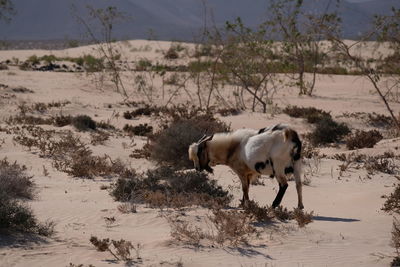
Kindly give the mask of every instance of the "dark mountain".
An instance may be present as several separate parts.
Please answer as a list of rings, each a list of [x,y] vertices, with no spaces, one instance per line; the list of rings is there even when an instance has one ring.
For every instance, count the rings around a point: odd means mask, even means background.
[[[255,26],[267,17],[268,11],[268,0],[253,0],[249,1],[235,0],[105,0],[13,0],[17,13],[8,24],[0,22],[0,39],[9,40],[83,39],[83,28],[77,21],[73,14],[77,15],[88,20],[87,4],[100,9],[109,6],[115,6],[129,16],[130,20],[122,23],[116,24],[114,32],[116,38],[132,39],[141,38],[150,38],[150,31],[155,38],[166,40],[196,40],[205,22],[219,26],[223,25],[227,21],[240,16],[247,26]],[[400,9],[400,0],[372,0],[365,2],[351,2],[343,1],[339,11],[343,19],[344,37],[349,38],[355,38],[370,27],[370,22],[374,14],[388,14],[392,5]],[[336,0],[306,0],[304,9],[308,11],[320,13],[333,10]],[[76,11],[71,11],[71,4],[76,6]]]

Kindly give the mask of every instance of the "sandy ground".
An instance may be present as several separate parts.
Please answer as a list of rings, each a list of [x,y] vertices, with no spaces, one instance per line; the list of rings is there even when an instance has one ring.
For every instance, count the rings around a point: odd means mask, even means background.
[[[369,177],[364,169],[350,169],[340,176],[338,167],[341,162],[327,158],[307,160],[303,171],[312,179],[309,185],[303,187],[305,210],[314,212],[314,221],[303,228],[299,228],[295,222],[279,223],[272,227],[261,227],[261,236],[250,241],[249,246],[229,247],[206,247],[195,248],[171,241],[170,228],[165,216],[174,216],[178,211],[151,209],[139,204],[137,213],[123,214],[116,209],[120,203],[114,201],[107,190],[101,190],[101,185],[111,184],[110,180],[99,178],[93,180],[74,178],[53,168],[50,160],[43,158],[12,141],[12,136],[0,131],[0,139],[5,141],[0,147],[0,157],[26,165],[37,186],[38,198],[28,203],[40,221],[54,220],[56,233],[53,238],[42,238],[26,235],[7,236],[0,233],[0,266],[67,266],[71,263],[98,266],[125,266],[123,262],[114,261],[110,254],[98,252],[89,242],[91,234],[101,238],[124,239],[140,245],[141,266],[231,266],[388,266],[395,254],[390,244],[393,217],[381,210],[385,199],[381,196],[390,194],[398,180],[393,176],[379,173]],[[12,87],[23,86],[35,92],[26,94],[15,93],[15,97],[0,97],[0,116],[2,120],[17,112],[17,106],[23,102],[31,103],[69,100],[71,104],[49,112],[75,115],[86,114],[98,121],[107,121],[121,129],[124,124],[155,123],[148,118],[128,122],[121,116],[124,110],[133,110],[121,104],[123,97],[105,86],[101,91],[92,84],[91,78],[81,74],[25,71],[12,68],[0,72],[0,83]],[[274,99],[278,107],[283,108],[287,105],[313,106],[330,112],[335,116],[348,112],[373,112],[386,114],[385,108],[369,83],[363,78],[351,76],[322,76],[318,77],[314,97],[298,97],[295,89],[285,88],[278,92]],[[311,127],[301,119],[294,119],[280,113],[274,115],[255,112],[245,112],[237,116],[221,117],[235,129],[248,127],[257,129],[280,122],[289,123],[301,133],[307,133]],[[100,155],[106,153],[112,158],[120,158],[138,171],[143,171],[155,165],[150,162],[128,158],[132,148],[125,145],[133,143],[139,147],[145,143],[145,137],[112,137],[105,145],[91,146],[94,152]],[[131,41],[130,59],[147,58],[163,60],[157,49],[167,49],[171,43],[163,42]],[[226,166],[216,166],[213,178],[234,195],[233,206],[237,206],[241,195],[239,180]],[[0,51],[0,61],[16,57],[23,60],[34,54],[41,55],[53,53],[57,55],[79,56],[91,51],[90,46],[59,51]],[[250,187],[250,197],[263,205],[272,203],[278,189],[277,181],[267,178],[262,178],[264,185],[255,185]],[[396,147],[400,146],[400,139],[384,139],[371,149],[362,149],[358,153],[381,154],[386,151],[392,151],[398,154]],[[281,204],[290,209],[297,205],[297,197],[294,183],[289,181],[289,188]],[[186,219],[203,218],[211,212],[205,209],[192,207],[185,210]],[[326,155],[347,151],[343,146],[322,149]],[[366,128],[361,121],[354,119],[342,119],[356,128]],[[400,103],[390,103],[396,114],[400,112]],[[113,217],[117,220],[112,225],[106,224],[105,217]],[[177,101],[184,101],[188,96],[184,94],[177,97]],[[43,175],[43,166],[50,172],[48,176]],[[161,81],[155,81],[155,87],[160,88]],[[131,93],[136,101],[141,96]],[[160,103],[165,103],[165,99],[157,98]]]

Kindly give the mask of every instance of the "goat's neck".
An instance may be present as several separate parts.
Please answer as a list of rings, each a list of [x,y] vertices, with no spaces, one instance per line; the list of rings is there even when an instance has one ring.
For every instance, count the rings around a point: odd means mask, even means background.
[[[209,159],[212,165],[216,165],[221,164],[228,165],[229,156],[232,152],[232,142],[221,142],[220,140],[216,141],[212,140],[208,142],[207,143],[207,148]]]

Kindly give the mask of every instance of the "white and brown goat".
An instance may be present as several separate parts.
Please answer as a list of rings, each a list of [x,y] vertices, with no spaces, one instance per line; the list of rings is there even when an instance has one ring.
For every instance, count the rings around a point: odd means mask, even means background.
[[[220,133],[210,136],[203,136],[197,143],[193,143],[189,148],[189,159],[193,161],[196,170],[200,171],[205,170],[212,173],[214,170],[210,167],[220,164],[229,166],[239,177],[242,183],[243,195],[242,204],[246,205],[249,198],[248,194],[250,182],[260,175],[268,175],[276,177],[279,184],[279,190],[275,199],[272,205],[274,208],[280,205],[282,199],[288,186],[286,175],[293,173],[294,175],[298,197],[298,208],[303,208],[302,197],[301,168],[301,148],[302,144],[296,131],[285,125],[277,124],[275,126],[258,130],[250,129],[242,129],[229,133]]]

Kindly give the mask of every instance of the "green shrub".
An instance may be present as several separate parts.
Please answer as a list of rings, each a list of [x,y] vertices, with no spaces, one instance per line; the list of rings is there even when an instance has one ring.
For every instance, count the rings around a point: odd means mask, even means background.
[[[123,128],[124,131],[131,135],[144,136],[146,136],[152,133],[153,129],[153,127],[148,125],[147,123],[143,124],[140,124],[136,126],[133,126],[126,124]]]
[[[147,171],[145,174],[140,175],[134,172],[128,176],[119,178],[116,183],[112,186],[111,195],[118,201],[135,201],[141,203],[147,203],[152,206],[161,207],[178,207],[194,205],[208,206],[211,203],[216,203],[227,206],[232,198],[227,192],[217,185],[215,180],[209,180],[207,174],[193,171],[183,172],[178,171],[170,167],[163,166],[156,169]]]
[[[310,141],[315,145],[331,143],[340,141],[342,137],[351,132],[347,125],[343,123],[339,123],[330,118],[325,117],[327,118],[323,118],[315,123],[315,129],[309,135]]]
[[[84,115],[79,115],[75,117],[74,116],[71,123],[77,130],[82,131],[95,130],[96,128],[96,123],[90,116]]]
[[[178,168],[193,168],[193,163],[188,158],[188,148],[192,143],[197,141],[205,134],[213,134],[219,132],[224,132],[229,131],[229,126],[213,117],[211,114],[197,115],[188,119],[178,119],[185,116],[173,114],[173,121],[163,129],[151,137],[149,148],[151,152],[151,158],[157,162],[163,164],[170,164]]]
[[[16,163],[11,164],[4,158],[0,163],[0,229],[6,230],[12,232],[16,231],[21,232],[28,232],[48,236],[53,233],[54,224],[52,222],[45,224],[39,223],[32,211],[21,199],[32,199],[34,196],[34,184],[31,180],[32,177],[27,175],[25,166],[21,166]]]
[[[355,149],[364,148],[372,148],[378,142],[383,139],[383,137],[379,131],[375,130],[365,131],[361,130],[357,130],[354,134],[350,135],[346,140],[346,144],[347,148],[351,150]]]
[[[283,112],[292,117],[299,118],[304,118],[306,119],[308,123],[315,123],[321,120],[322,119],[331,119],[331,115],[327,112],[313,107],[305,107],[291,106],[287,106],[283,111]]]
[[[32,176],[29,176],[26,172],[26,167],[18,165],[15,161],[14,163],[9,163],[6,158],[0,161],[0,192],[12,198],[18,198],[33,199],[34,195],[34,184],[32,180]]]
[[[400,184],[398,184],[395,189],[393,193],[389,196],[387,198],[382,209],[383,210],[390,213],[396,213],[400,214]]]

